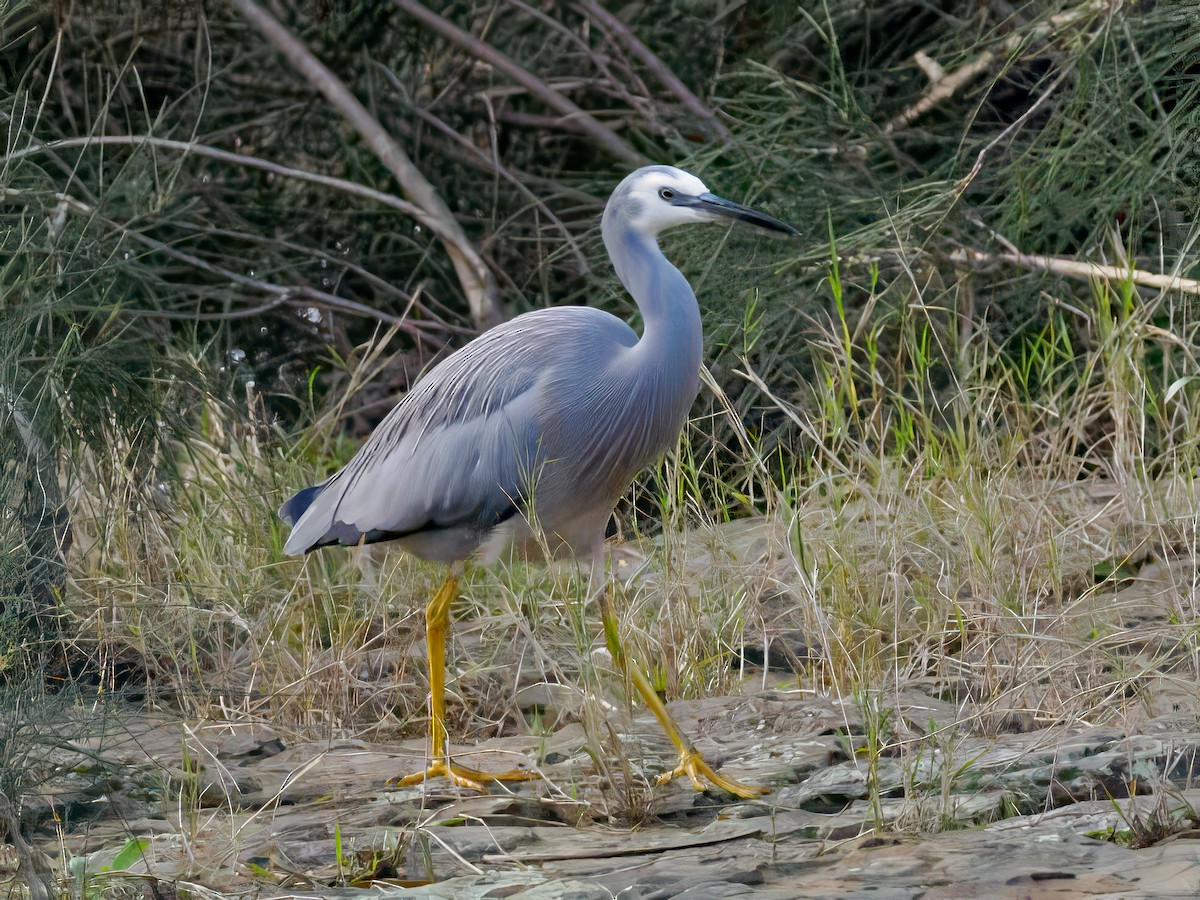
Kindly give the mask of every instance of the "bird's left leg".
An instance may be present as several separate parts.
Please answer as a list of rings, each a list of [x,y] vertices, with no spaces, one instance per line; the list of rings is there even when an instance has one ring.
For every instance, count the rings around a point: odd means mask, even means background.
[[[770,788],[749,785],[721,775],[710,766],[691,742],[682,733],[640,667],[626,656],[620,637],[616,608],[606,582],[599,579],[600,588],[598,592],[600,609],[608,650],[616,663],[625,674],[645,703],[651,710],[680,755],[680,762],[674,769],[659,776],[655,784],[664,784],[681,775],[688,775],[696,792],[706,790],[704,780],[715,786],[743,799],[751,799],[770,792]],[[593,570],[593,585],[598,584]]]
[[[403,786],[410,786],[440,775],[446,777],[459,787],[472,789],[486,793],[485,783],[491,781],[525,781],[540,778],[536,773],[520,770],[498,773],[478,770],[455,763],[450,758],[445,708],[445,644],[450,622],[450,607],[459,594],[457,574],[452,569],[426,609],[426,634],[430,691],[430,715],[429,732],[431,764],[424,770],[388,782]]]

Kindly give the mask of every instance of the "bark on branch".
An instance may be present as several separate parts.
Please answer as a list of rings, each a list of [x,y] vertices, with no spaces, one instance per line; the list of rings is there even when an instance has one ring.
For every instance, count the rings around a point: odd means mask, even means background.
[[[957,265],[984,266],[1000,264],[1014,265],[1026,269],[1050,272],[1064,277],[1082,280],[1100,279],[1106,281],[1130,280],[1136,285],[1163,290],[1174,290],[1189,294],[1200,295],[1200,280],[1119,266],[1105,265],[1059,257],[1021,253],[1014,251],[993,253],[961,248],[951,254],[951,261]]]

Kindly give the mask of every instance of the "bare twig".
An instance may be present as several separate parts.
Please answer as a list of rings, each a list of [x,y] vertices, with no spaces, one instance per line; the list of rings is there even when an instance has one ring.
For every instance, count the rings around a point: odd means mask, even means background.
[[[961,198],[969,187],[982,171],[987,156],[996,147],[1017,133],[1054,94],[1075,70],[1076,63],[1071,61],[1029,107],[1000,133],[980,149],[971,168],[965,176],[958,181],[955,191],[957,198]],[[1041,26],[1041,34],[1050,34],[1055,30],[1078,19],[1107,9],[1113,10],[1122,0],[1093,0],[1072,11],[1051,18],[1049,23]],[[1089,48],[1101,35],[1101,31],[1097,30],[1087,38]]]
[[[128,229],[123,232],[128,238],[195,268],[227,279],[237,284],[277,296],[284,302],[294,306],[311,305],[345,312],[354,315],[375,320],[398,327],[423,340],[429,340],[429,330],[441,331],[439,326],[402,316],[396,316],[376,310],[368,305],[327,293],[305,285],[279,285],[233,271],[177,249],[165,243]]]
[[[395,5],[421,23],[462,47],[476,57],[519,84],[564,118],[560,122],[592,137],[613,156],[630,165],[641,165],[646,161],[635,149],[611,130],[567,98],[556,92],[543,81],[522,67],[509,57],[424,6],[417,0],[391,0]],[[239,4],[251,0],[233,0]]]
[[[996,51],[984,50],[966,64],[948,74],[933,60],[921,51],[916,54],[914,60],[930,79],[930,85],[919,99],[885,124],[883,131],[885,135],[891,135],[897,130],[905,127],[957,93],[992,67],[997,55]]]
[[[253,307],[218,313],[187,312],[180,310],[158,310],[121,307],[120,313],[144,318],[189,321],[228,321],[249,318],[269,312],[288,303],[289,298],[282,295],[266,303]]]
[[[525,170],[507,166],[507,171],[526,186],[537,185],[560,196],[568,197],[581,203],[599,209],[603,207],[603,200],[570,185],[545,176],[540,176]],[[473,145],[469,151],[455,143],[444,148],[448,156],[456,161],[472,166],[491,175],[497,174],[496,169],[492,162],[492,156]],[[395,119],[388,123],[394,130],[406,137],[416,139],[416,133],[412,126],[400,119]],[[408,108],[420,117],[424,118],[425,112],[409,102]]]
[[[1053,96],[1074,70],[1074,63],[1063,69],[1050,85],[1038,97],[1021,116],[1008,125],[1004,130],[985,145],[978,153],[972,167],[956,186],[955,192],[960,198],[982,171],[987,156],[996,147],[1022,129],[1038,110]]]
[[[437,116],[413,103],[410,107],[414,114],[451,140],[459,149],[487,167],[488,171],[504,179],[525,196],[556,226],[574,255],[580,273],[585,275],[590,272],[590,268],[575,238],[555,213],[531,190],[523,183],[518,174],[511,171],[501,162],[497,153],[486,153],[467,138]],[[381,67],[385,77],[399,88],[395,74],[388,69]]]
[[[505,107],[497,111],[497,117],[504,122],[524,127],[529,127],[537,129],[557,129],[561,127],[562,121],[559,117],[523,111]],[[615,121],[634,118],[636,114],[623,110],[621,111],[612,111],[606,114],[610,121]]]
[[[731,133],[709,108],[616,16],[595,0],[581,0],[579,5],[585,12],[609,31],[632,53],[640,59],[666,89],[673,93],[691,113],[706,122],[721,142],[731,141]]]
[[[63,139],[25,148],[0,156],[0,163],[33,155],[78,147],[109,146],[146,146],[208,157],[247,168],[254,168],[282,177],[316,184],[386,205],[410,216],[435,231],[436,222],[424,209],[387,192],[380,191],[352,181],[284,166],[261,158],[229,151],[190,141],[171,140],[147,135],[105,135]]]
[[[253,0],[230,0],[235,9],[252,22],[301,74],[334,105],[396,179],[406,197],[429,216],[429,226],[442,242],[450,258],[468,301],[474,321],[481,327],[489,327],[504,319],[495,279],[432,184],[428,181],[400,146],[349,89],[288,30]]]
[[[250,244],[268,243],[272,246],[293,251],[300,254],[318,256],[324,266],[332,262],[336,268],[342,270],[338,277],[349,271],[383,295],[398,299],[411,306],[415,297],[386,279],[377,275],[362,265],[326,252],[315,250],[310,246],[293,242],[279,237],[266,238],[256,233],[172,220],[173,227],[208,236],[230,238]],[[422,293],[421,314],[424,327],[450,334],[456,334],[470,337],[476,333],[474,329],[452,323],[434,311],[434,306],[444,309],[443,305]]]
[[[1059,257],[1012,252],[994,253],[961,248],[951,254],[951,261],[957,265],[984,266],[1000,264],[1008,264],[1028,269],[1050,272],[1065,277],[1081,280],[1130,281],[1140,286],[1165,290],[1176,290],[1184,293],[1200,295],[1200,280],[1124,267],[1106,265]]]
[[[229,151],[196,142],[166,139],[147,135],[107,135],[101,136],[72,138],[40,144],[0,156],[0,164],[24,157],[66,149],[100,146],[146,146],[210,158],[247,168],[257,169],[277,176],[315,184],[387,206],[410,216],[434,231],[433,221],[423,209],[397,196],[348,180],[285,166],[262,158]],[[407,294],[359,267],[351,266],[362,276],[380,288],[408,300]],[[463,330],[439,318],[443,331]],[[572,196],[585,200],[596,201],[591,195],[576,191]],[[0,194],[15,195],[21,193],[13,189],[0,189]],[[530,179],[525,173],[516,172],[513,177]],[[427,315],[432,315],[427,304],[423,307]],[[242,235],[244,240],[254,236]]]
[[[609,59],[605,53],[600,52],[579,34],[547,13],[534,7],[523,0],[506,0],[510,6],[535,19],[562,36],[567,41],[577,47],[579,51],[600,74],[601,78],[595,84],[595,89],[611,96],[616,97],[634,109],[643,110],[652,115],[653,111],[648,91],[643,91],[641,95],[635,93],[612,71]],[[564,90],[563,85],[555,83],[553,86],[558,90]],[[635,81],[640,81],[634,73],[630,73]]]

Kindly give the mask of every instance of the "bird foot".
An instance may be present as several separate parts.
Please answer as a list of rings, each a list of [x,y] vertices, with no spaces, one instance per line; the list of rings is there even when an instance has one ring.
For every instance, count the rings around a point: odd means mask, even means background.
[[[527,781],[538,780],[541,776],[537,773],[519,769],[498,773],[487,772],[456,764],[447,756],[436,761],[424,770],[405,776],[398,776],[388,780],[387,785],[411,786],[436,777],[445,777],[458,787],[487,793],[486,783],[498,781]]]
[[[692,750],[685,750],[680,752],[680,763],[674,770],[664,773],[657,778],[656,785],[664,784],[679,776],[688,775],[695,790],[702,793],[707,787],[701,779],[705,779],[712,785],[744,799],[753,799],[770,792],[772,788],[749,785],[720,775],[706,763],[698,751]]]

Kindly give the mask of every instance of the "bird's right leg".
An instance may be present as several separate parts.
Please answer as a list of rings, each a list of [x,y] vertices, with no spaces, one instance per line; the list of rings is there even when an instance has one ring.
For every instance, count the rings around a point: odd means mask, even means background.
[[[627,657],[620,637],[617,613],[608,585],[601,581],[599,596],[600,611],[608,649],[614,661],[625,674],[645,703],[652,711],[679,754],[679,764],[672,770],[657,777],[656,784],[665,784],[676,777],[687,775],[696,791],[705,791],[705,781],[740,798],[751,799],[770,792],[770,788],[746,784],[720,774],[707,763],[691,741],[684,735],[649,681],[636,662]]]
[[[458,578],[452,569],[426,609],[426,634],[430,691],[430,714],[429,732],[431,764],[424,770],[406,776],[394,778],[388,782],[403,786],[410,786],[431,778],[445,776],[459,787],[473,789],[486,793],[485,783],[491,781],[522,781],[538,779],[538,774],[519,769],[497,774],[455,764],[450,757],[445,714],[445,643],[450,623],[450,610],[453,602],[459,595]]]

